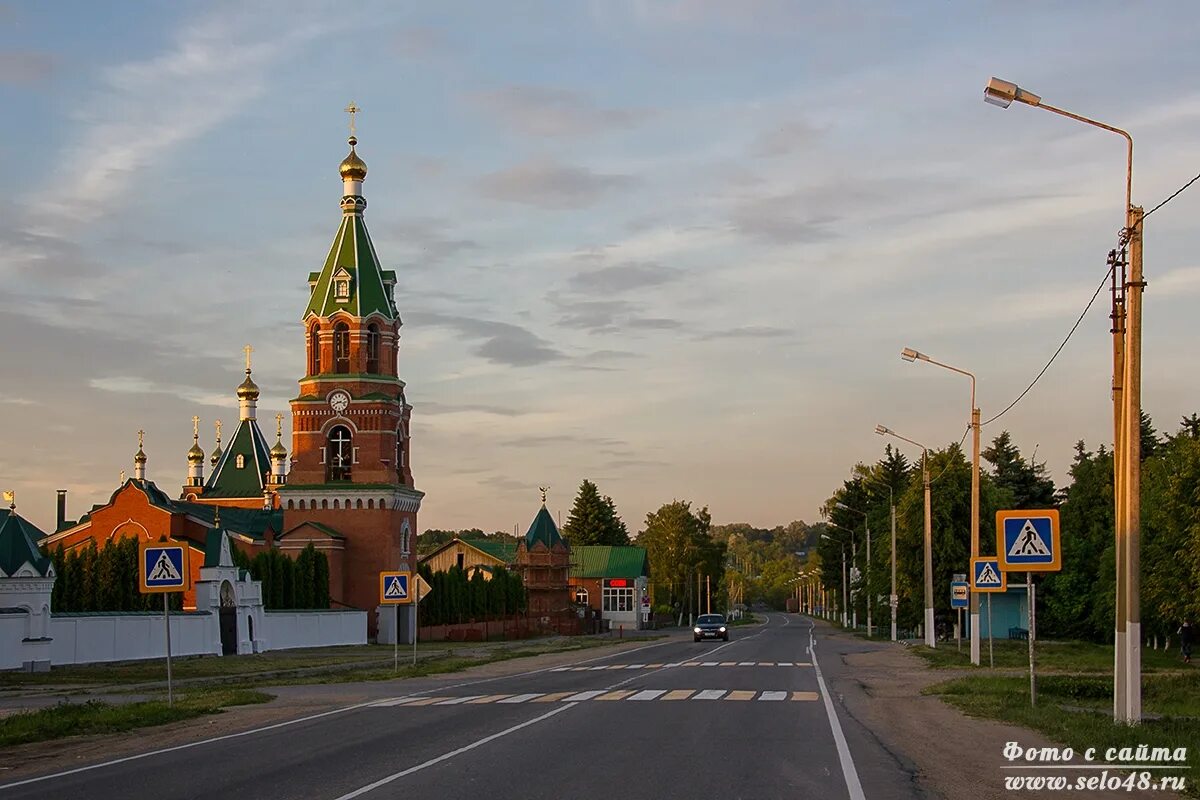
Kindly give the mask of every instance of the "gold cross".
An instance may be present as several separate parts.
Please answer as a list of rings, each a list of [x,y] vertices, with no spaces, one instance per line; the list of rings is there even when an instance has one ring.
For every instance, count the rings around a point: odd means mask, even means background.
[[[277,438],[281,438],[282,426],[282,422],[283,416],[281,413],[277,413],[275,417],[277,424]]]
[[[547,494],[549,487],[539,487],[539,491],[540,491],[543,504],[545,503],[547,498]]]
[[[126,473],[123,469],[120,473],[120,481],[122,485],[125,483],[126,479]]]
[[[139,429],[137,433],[138,434],[139,448],[140,450],[143,446],[144,430]]]
[[[194,438],[198,438],[198,425],[200,418],[194,415],[192,419],[194,427]]]
[[[343,110],[350,115],[350,135],[355,137],[355,114],[361,112],[361,110],[352,100],[349,105]]]
[[[243,349],[245,353],[246,361],[246,369],[248,373],[251,368],[251,354],[254,349],[251,345],[247,344]]]
[[[220,420],[216,420],[214,424],[215,425],[217,442],[219,443],[221,438],[221,433],[222,423]]]

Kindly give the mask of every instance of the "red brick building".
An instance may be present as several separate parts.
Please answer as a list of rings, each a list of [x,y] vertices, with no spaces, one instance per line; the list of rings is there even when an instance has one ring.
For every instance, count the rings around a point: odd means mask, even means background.
[[[238,546],[250,552],[273,546],[295,555],[310,543],[327,554],[330,566],[330,591],[334,604],[371,610],[378,605],[378,572],[409,566],[423,493],[415,489],[409,458],[410,409],[397,368],[401,321],[394,302],[395,272],[383,270],[364,222],[366,201],[361,192],[368,168],[356,152],[357,139],[350,137],[350,154],[340,163],[342,219],[321,270],[309,274],[310,298],[295,336],[304,343],[305,358],[297,396],[291,401],[292,445],[290,457],[282,442],[281,418],[277,417],[276,442],[269,449],[255,417],[260,391],[252,379],[248,347],[244,382],[237,387],[240,420],[225,450],[221,450],[221,427],[217,422],[217,443],[210,459],[213,475],[204,479],[205,457],[194,418],[193,446],[187,453],[188,475],[178,500],[174,501],[146,477],[147,458],[140,439],[133,474],[110,498],[74,523],[65,519],[65,493],[60,493],[58,526],[44,543],[69,548],[134,535],[144,539],[167,535],[192,542],[195,570],[202,561],[206,535],[217,513]]]

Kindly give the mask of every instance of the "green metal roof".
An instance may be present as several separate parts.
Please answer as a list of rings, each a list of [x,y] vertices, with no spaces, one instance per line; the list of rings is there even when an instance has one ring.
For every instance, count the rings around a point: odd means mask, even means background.
[[[361,213],[356,211],[343,214],[342,221],[324,265],[316,280],[304,315],[305,319],[313,315],[326,318],[339,311],[344,311],[355,317],[364,317],[377,313],[389,321],[398,319],[398,315],[385,283],[385,273],[380,267],[379,261]],[[336,297],[334,275],[340,270],[346,270],[350,283],[348,299],[340,301]],[[389,278],[394,281],[394,271]]]
[[[36,543],[47,535],[11,509],[0,509],[0,572],[10,576],[27,563],[31,564],[40,576],[46,576],[51,567],[50,559],[42,555]]]
[[[513,542],[500,541],[487,539],[461,539],[461,541],[507,564],[514,562],[516,557],[517,544]]]
[[[263,540],[265,531],[269,528],[277,534],[283,531],[284,512],[280,509],[252,509],[229,507],[219,507],[221,530],[247,536],[257,541]],[[214,524],[217,506],[208,504],[173,501],[169,510],[184,513],[196,518],[211,527]]]
[[[221,553],[222,541],[227,535],[224,530],[212,528],[207,533],[204,551],[204,559],[203,568],[219,567]]]
[[[633,546],[577,546],[571,549],[572,563],[570,573],[571,577],[584,578],[635,578],[649,575],[649,566],[647,553],[644,548]]]
[[[525,537],[527,549],[532,549],[537,542],[542,542],[547,548],[552,549],[556,543],[560,544],[569,549],[569,545],[563,540],[552,517],[544,505],[539,510]]]
[[[300,527],[309,526],[333,538],[345,540],[345,536],[333,528],[322,523],[310,520],[307,520],[291,528],[287,533],[295,530]]]
[[[270,469],[269,448],[256,420],[242,420],[204,487],[204,496],[216,498],[234,497],[239,498],[263,496],[265,475]],[[238,455],[244,456],[244,466],[239,469],[236,464]]]

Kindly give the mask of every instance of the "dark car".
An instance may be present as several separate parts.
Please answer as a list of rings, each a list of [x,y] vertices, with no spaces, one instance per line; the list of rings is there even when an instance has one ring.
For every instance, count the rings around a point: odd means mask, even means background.
[[[693,630],[694,634],[694,641],[698,642],[705,638],[721,639],[725,641],[729,640],[728,628],[725,618],[719,614],[703,614],[698,617]]]

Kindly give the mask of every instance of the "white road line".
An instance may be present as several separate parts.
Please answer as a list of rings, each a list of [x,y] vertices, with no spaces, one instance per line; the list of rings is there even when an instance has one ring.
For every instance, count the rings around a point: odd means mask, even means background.
[[[612,668],[612,665],[601,665],[588,668],[592,671],[604,670]]]
[[[547,713],[478,740],[472,743],[441,755],[417,765],[395,773],[351,792],[340,796],[335,800],[350,800],[396,780],[444,761],[547,719],[557,714],[574,707],[574,704],[567,704],[553,709]]]
[[[787,691],[763,691],[758,699],[761,701],[781,701],[786,700],[788,693]]]
[[[397,697],[370,704],[372,708],[392,707],[409,702],[417,698],[409,697]]]
[[[812,663],[838,752],[839,759],[850,800],[865,800],[865,795],[843,732],[817,661],[814,636],[815,624],[810,621],[810,644],[809,649],[812,655]]]
[[[738,666],[755,666],[757,662],[749,661],[742,661],[744,662],[739,662]]]
[[[707,667],[711,667],[716,666],[720,663],[712,660],[707,662],[703,662],[700,666]]]
[[[523,703],[535,698],[542,696],[543,693],[527,693],[525,694],[519,694],[499,701],[500,704],[512,704]]]
[[[632,664],[627,666],[628,669],[640,669],[645,667],[647,665],[643,664]]]
[[[559,668],[554,668],[549,671],[553,672],[562,672],[567,671],[571,668],[567,667],[557,667]]]
[[[486,696],[487,695],[468,695],[470,696],[457,697],[442,701],[435,704],[440,706],[449,705],[457,705]]]
[[[778,662],[778,666],[783,667],[789,667],[793,666],[793,662]]]
[[[726,690],[704,690],[699,692],[690,699],[694,700],[719,700],[726,692]]]
[[[580,692],[569,697],[563,699],[563,702],[571,703],[589,700],[607,692],[609,690],[592,690]]]
[[[655,700],[660,696],[666,693],[667,690],[644,690],[626,699],[640,701],[650,701]]]

